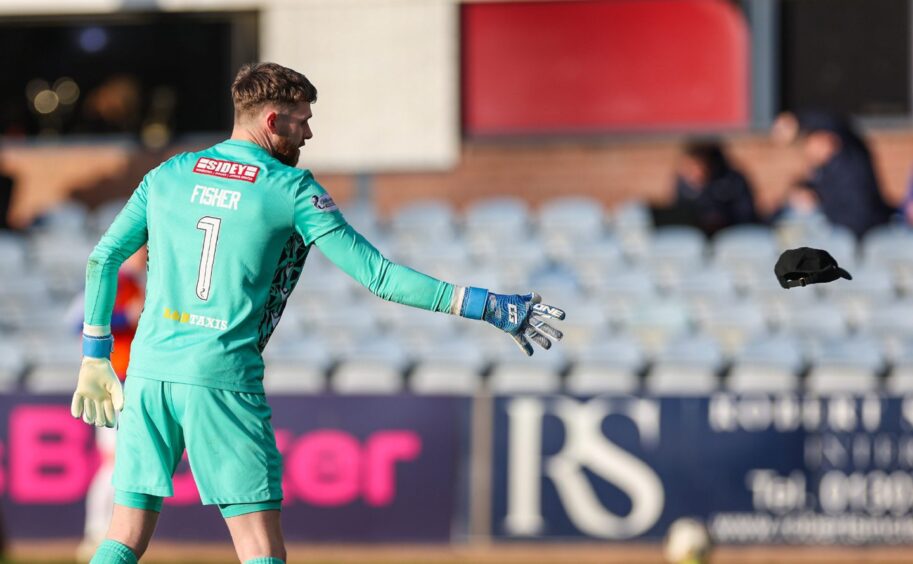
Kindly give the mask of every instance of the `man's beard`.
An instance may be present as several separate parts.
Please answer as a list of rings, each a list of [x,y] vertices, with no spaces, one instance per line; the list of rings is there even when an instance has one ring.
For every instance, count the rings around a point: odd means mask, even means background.
[[[275,144],[274,157],[277,158],[282,163],[293,167],[297,165],[300,154],[300,148],[283,140],[282,140]]]

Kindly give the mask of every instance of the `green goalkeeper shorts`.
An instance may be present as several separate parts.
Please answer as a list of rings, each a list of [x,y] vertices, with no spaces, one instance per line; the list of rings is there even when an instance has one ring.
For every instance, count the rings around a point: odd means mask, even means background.
[[[282,463],[271,424],[271,410],[263,394],[236,392],[194,385],[167,382],[131,376],[126,379],[124,409],[119,418],[113,484],[116,490],[165,497],[174,495],[172,477],[186,448],[191,469],[203,504],[255,503],[282,499]]]

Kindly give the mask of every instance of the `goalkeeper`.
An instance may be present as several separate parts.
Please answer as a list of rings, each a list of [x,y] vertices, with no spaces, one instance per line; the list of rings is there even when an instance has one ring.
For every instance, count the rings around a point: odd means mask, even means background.
[[[231,86],[236,119],[230,139],[200,152],[179,154],[148,173],[94,250],[87,265],[83,359],[71,414],[97,426],[112,426],[120,409],[114,476],[115,506],[106,538],[91,561],[95,563],[134,563],[144,553],[155,527],[164,497],[173,495],[172,476],[185,448],[203,503],[217,505],[225,519],[240,561],[247,563],[283,563],[286,555],[279,521],[282,465],[270,421],[271,411],[264,396],[262,354],[313,246],[378,297],[415,307],[487,321],[510,335],[527,354],[533,354],[532,342],[546,349],[562,335],[546,321],[564,318],[562,311],[540,303],[538,295],[500,295],[478,288],[453,286],[389,261],[346,223],[333,201],[308,171],[296,168],[301,148],[312,135],[308,122],[318,92],[302,74],[274,63],[243,66]],[[147,241],[149,256],[145,305],[131,349],[131,358],[124,392],[108,361],[113,344],[110,322],[119,265]]]

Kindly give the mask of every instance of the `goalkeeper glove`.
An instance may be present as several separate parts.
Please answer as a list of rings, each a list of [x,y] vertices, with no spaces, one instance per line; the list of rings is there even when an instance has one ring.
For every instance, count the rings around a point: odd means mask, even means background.
[[[459,304],[459,314],[464,317],[483,320],[508,333],[528,356],[534,353],[530,340],[547,350],[553,345],[551,339],[558,340],[564,336],[561,332],[545,322],[552,319],[563,320],[566,314],[563,310],[541,303],[541,298],[538,294],[514,295],[496,294],[480,288],[469,287],[458,289],[456,300]]]
[[[71,404],[71,415],[76,418],[82,417],[84,422],[100,427],[115,427],[116,413],[123,409],[124,398],[121,384],[114,371],[110,361],[110,354],[113,347],[113,337],[109,334],[103,337],[96,337],[83,334],[83,358],[76,389]]]

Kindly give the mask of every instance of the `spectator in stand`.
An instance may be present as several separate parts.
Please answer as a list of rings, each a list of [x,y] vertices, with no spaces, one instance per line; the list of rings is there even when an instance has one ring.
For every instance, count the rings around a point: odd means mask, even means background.
[[[794,114],[786,112],[777,118],[772,129],[773,140],[786,143],[799,138],[807,169],[804,176],[789,193],[785,210],[801,214],[822,213],[830,223],[847,227],[859,237],[875,226],[889,222],[895,210],[883,200],[870,152],[865,141],[847,120],[835,114],[823,111],[805,111]]]
[[[692,140],[685,144],[678,164],[675,185],[675,201],[670,208],[654,210],[654,218],[657,224],[687,224],[696,226],[709,236],[723,228],[733,225],[758,222],[751,188],[745,176],[733,166],[725,154],[720,142],[715,140]]]

